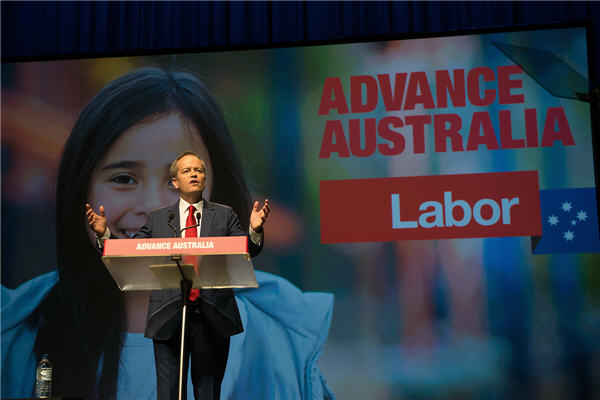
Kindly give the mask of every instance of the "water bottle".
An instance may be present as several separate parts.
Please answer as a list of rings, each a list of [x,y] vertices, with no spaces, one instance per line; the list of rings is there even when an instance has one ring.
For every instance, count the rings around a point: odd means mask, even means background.
[[[53,367],[51,363],[48,358],[48,354],[43,354],[41,359],[37,366],[36,375],[35,398],[47,398],[51,397],[52,391],[51,387],[52,385],[52,375]]]

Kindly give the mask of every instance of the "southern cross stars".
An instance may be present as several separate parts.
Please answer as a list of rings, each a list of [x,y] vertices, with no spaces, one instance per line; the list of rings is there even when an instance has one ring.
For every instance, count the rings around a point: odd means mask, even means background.
[[[562,225],[567,224],[574,227],[584,222],[588,219],[588,215],[587,211],[579,210],[573,218],[566,218]],[[562,232],[562,237],[565,241],[570,242],[574,242],[575,236],[575,232],[569,229]],[[560,221],[558,216],[552,213],[547,219],[547,223],[551,226],[560,226]],[[561,211],[565,213],[569,213],[573,210],[573,206],[572,202],[568,201],[563,201],[561,204]]]
[[[568,241],[572,241],[573,240],[575,236],[573,232],[569,230],[568,230],[563,234],[563,238]]]

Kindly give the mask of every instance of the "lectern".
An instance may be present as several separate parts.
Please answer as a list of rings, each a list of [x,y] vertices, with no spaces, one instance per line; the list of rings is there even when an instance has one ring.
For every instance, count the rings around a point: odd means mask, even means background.
[[[254,288],[258,287],[252,262],[248,251],[247,236],[229,236],[223,237],[176,238],[142,239],[126,239],[106,240],[104,244],[104,254],[102,259],[112,277],[122,291],[139,290],[182,289],[182,321],[179,374],[179,399],[182,399],[183,383],[183,367],[187,304],[191,288],[205,289],[234,288]]]

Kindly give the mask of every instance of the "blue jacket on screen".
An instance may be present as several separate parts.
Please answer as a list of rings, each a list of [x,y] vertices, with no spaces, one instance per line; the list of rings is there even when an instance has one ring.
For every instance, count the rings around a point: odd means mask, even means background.
[[[333,307],[333,295],[325,293],[303,292],[283,278],[263,272],[255,271],[260,288],[236,290],[235,296],[245,332],[231,337],[229,357],[221,392],[221,399],[321,399],[334,397],[318,369],[317,362],[326,341]],[[2,310],[1,314],[2,322],[1,332],[2,398],[29,397],[33,396],[37,358],[33,350],[37,331],[26,323],[27,319],[43,300],[57,280],[57,273],[53,271],[33,279],[13,290],[2,287],[1,298]],[[121,358],[117,398],[122,399],[156,399],[156,381],[152,342],[141,334],[126,333]],[[193,398],[191,382],[188,382],[188,398]]]

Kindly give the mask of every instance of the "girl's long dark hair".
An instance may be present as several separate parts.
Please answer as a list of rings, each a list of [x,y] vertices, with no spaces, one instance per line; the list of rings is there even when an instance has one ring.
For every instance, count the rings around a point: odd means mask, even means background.
[[[156,68],[143,68],[123,76],[108,84],[95,95],[82,111],[65,145],[58,172],[56,198],[56,232],[59,281],[39,309],[38,332],[35,347],[38,356],[46,352],[54,364],[56,373],[54,388],[55,395],[107,399],[116,398],[119,361],[126,321],[125,309],[119,290],[100,259],[100,253],[88,236],[84,211],[92,170],[121,133],[148,117],[178,110],[196,126],[210,154],[213,178],[211,200],[229,205],[236,211],[242,224],[248,225],[251,204],[240,163],[221,111],[203,84],[190,73],[169,71]]]

